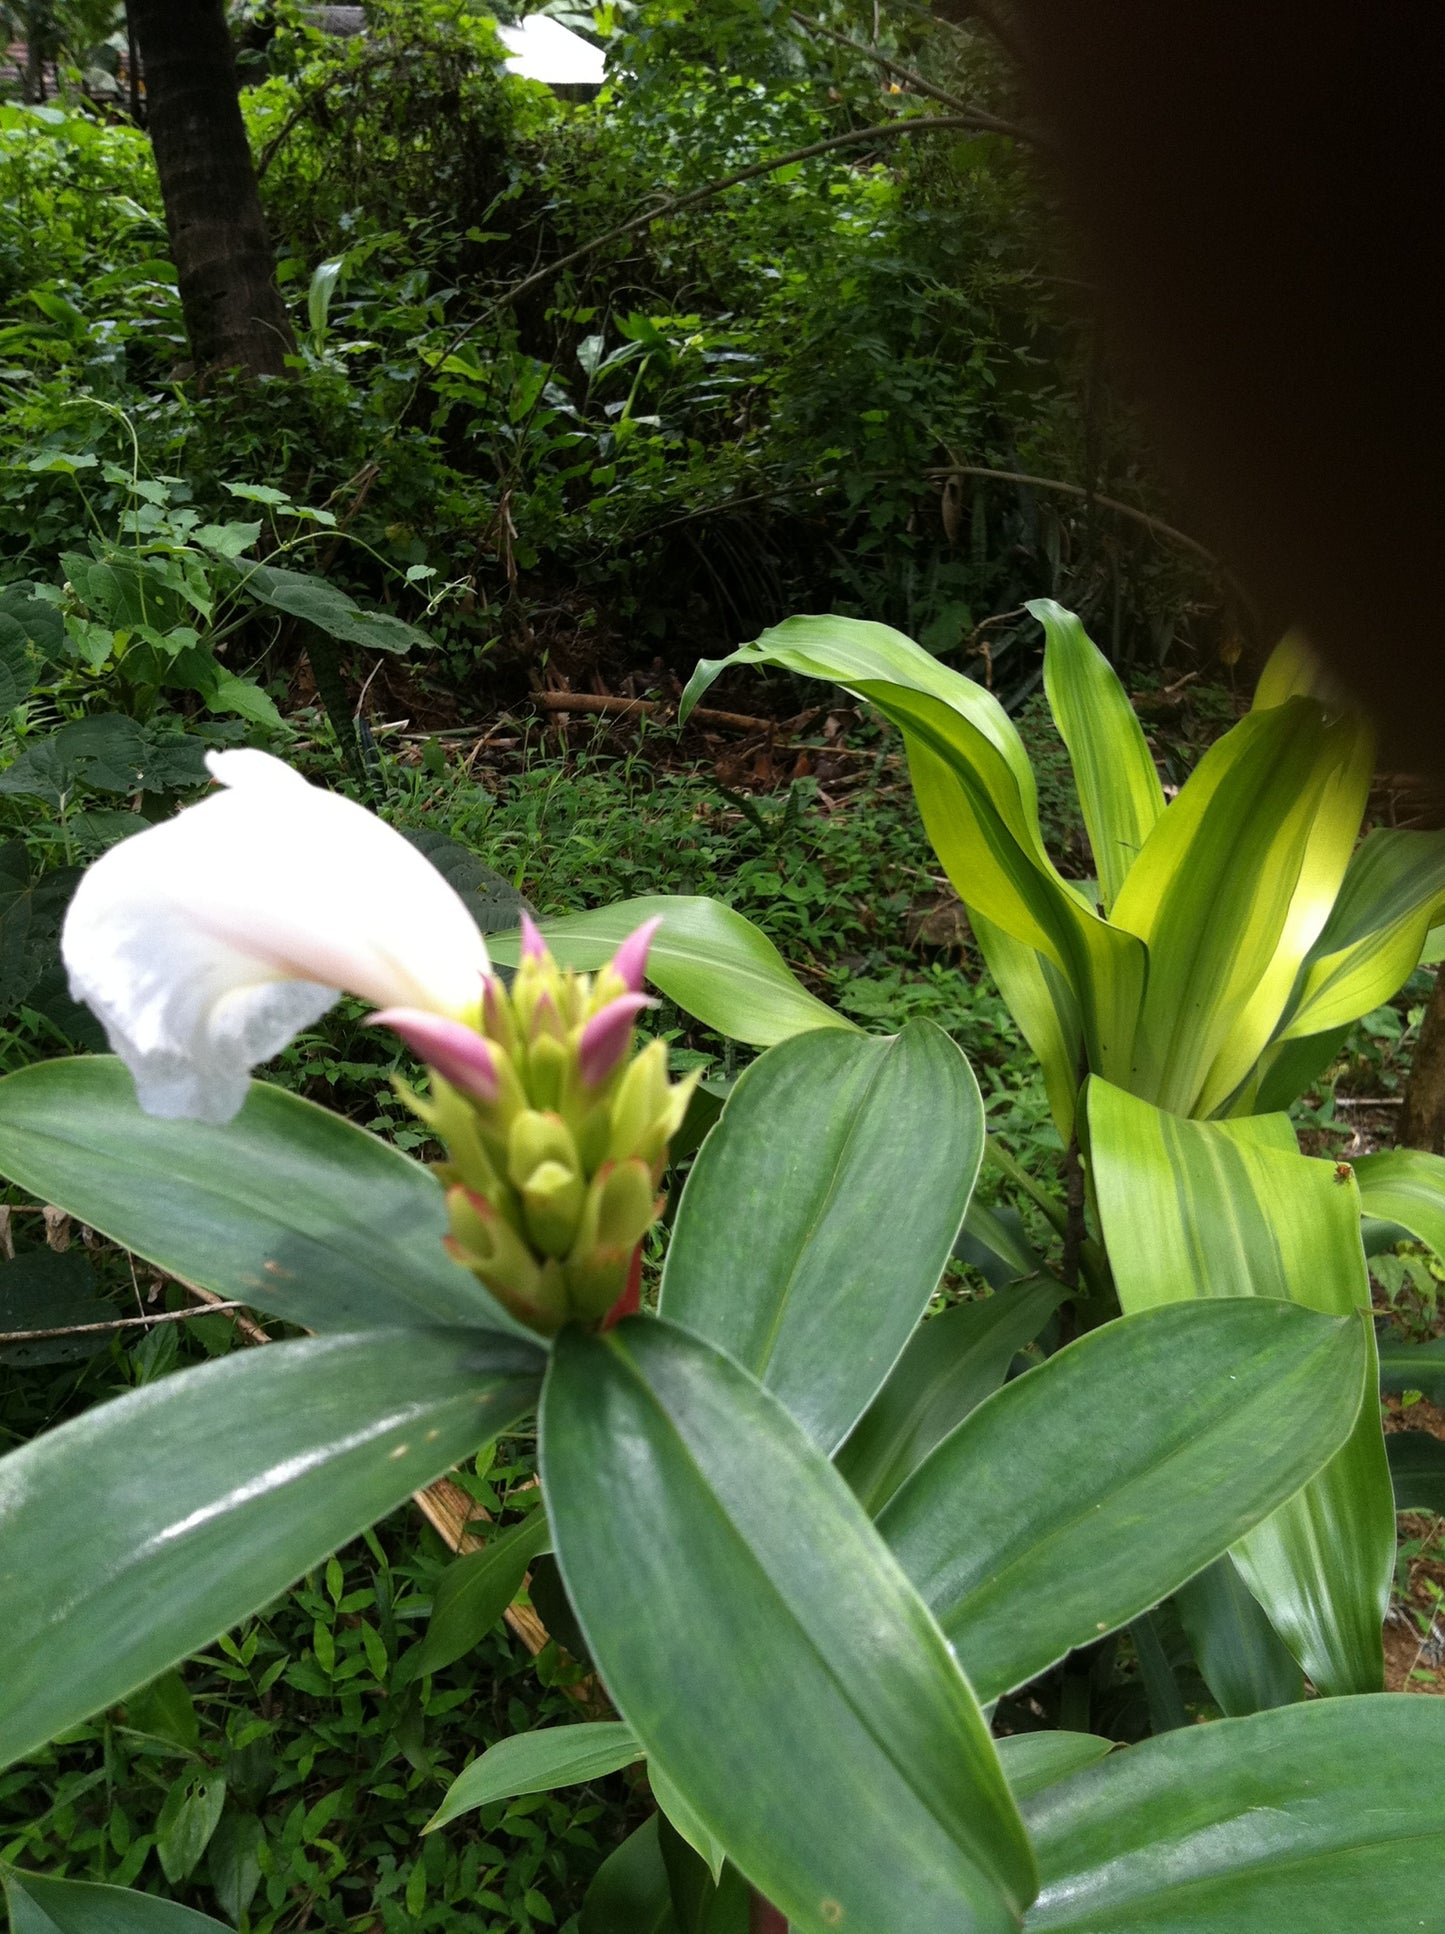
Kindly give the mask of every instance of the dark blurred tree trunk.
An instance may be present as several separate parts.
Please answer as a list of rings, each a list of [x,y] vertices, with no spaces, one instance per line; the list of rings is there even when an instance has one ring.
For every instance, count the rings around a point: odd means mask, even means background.
[[[1425,1009],[1405,1091],[1399,1140],[1403,1146],[1445,1154],[1445,970],[1437,970],[1435,985]]]
[[[26,36],[26,60],[22,87],[23,99],[27,104],[42,104],[46,100],[45,65],[53,25],[49,5],[33,3],[24,17]]]
[[[234,58],[221,0],[129,0],[129,15],[145,76],[147,126],[151,136],[192,357],[198,371],[219,366],[235,367],[254,375],[281,375],[294,340],[276,281],[254,170],[239,105]]]

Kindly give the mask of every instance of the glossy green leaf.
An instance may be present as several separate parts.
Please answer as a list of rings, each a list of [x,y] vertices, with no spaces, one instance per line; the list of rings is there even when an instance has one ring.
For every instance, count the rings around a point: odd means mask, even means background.
[[[1381,1339],[1379,1347],[1380,1386],[1390,1392],[1417,1390],[1435,1402],[1445,1404],[1445,1337],[1420,1345],[1411,1345],[1391,1335]]]
[[[1431,925],[1445,906],[1445,833],[1379,828],[1371,831],[1352,858],[1330,916],[1302,966],[1282,1037],[1287,1040],[1324,1033],[1349,1024],[1392,998],[1419,962]]]
[[[667,1317],[724,1349],[772,1390],[827,1452],[841,1442],[878,1390],[929,1305],[966,1212],[983,1151],[984,1115],[977,1085],[962,1051],[932,1022],[918,1021],[893,1039],[815,1030],[776,1047],[745,1071],[690,1171],[668,1251],[659,1306]]]
[[[648,1777],[657,1804],[675,1831],[693,1850],[706,1866],[715,1887],[721,1878],[726,1856],[723,1847],[696,1814],[654,1757],[648,1761]]]
[[[731,1859],[806,1934],[845,1925],[854,1934],[1006,1934],[1032,1891],[1032,1863],[985,1722],[947,1644],[837,1473],[782,1405],[727,1356],[661,1319],[631,1318],[603,1337],[564,1330],[554,1351],[542,1409],[541,1465],[559,1562],[590,1649],[618,1708]]]
[[[238,1353],[145,1386],[95,1408],[0,1459],[0,1619],[10,1648],[0,1726],[0,1764],[7,1764],[150,1680],[286,1588],[302,1572],[523,1415],[535,1402],[543,1356],[535,1347],[477,1331],[420,1329],[301,1340]]]
[[[1368,1281],[1360,1238],[1358,1193],[1351,1174],[1268,1142],[1252,1121],[1196,1122],[1168,1114],[1093,1078],[1086,1095],[1091,1178],[1120,1301],[1128,1311],[1189,1299],[1247,1295],[1288,1299],[1336,1316],[1368,1308]],[[1296,1497],[1250,1534],[1233,1553],[1240,1570],[1277,1630],[1321,1692],[1364,1692],[1380,1686],[1384,1674],[1381,1629],[1394,1562],[1393,1504],[1377,1407],[1364,1404],[1350,1441]],[[1373,1332],[1366,1331],[1372,1389],[1375,1375]]]
[[[1301,962],[1320,931],[1349,861],[1369,781],[1370,735],[1349,716],[1330,721],[1316,702],[1300,696],[1275,709],[1253,712],[1210,748],[1148,838],[1112,910],[1113,920],[1148,945],[1150,968],[1140,1019],[1136,1066],[1127,1086],[1177,1113],[1212,1112],[1244,1079],[1272,1035],[1289,998]]]
[[[724,903],[704,896],[656,896],[638,898],[540,923],[549,947],[561,965],[580,971],[596,971],[609,960],[622,940],[649,918],[660,917],[663,923],[651,946],[648,978],[682,1009],[725,1036],[758,1047],[769,1047],[801,1031],[825,1028],[856,1031],[853,1023],[810,993],[798,981],[772,943],[752,923]],[[521,954],[517,935],[499,935],[488,941],[493,957],[504,965],[515,965]]]
[[[1030,1934],[1063,1929],[1079,1934],[1406,1934],[1433,1927],[1445,1886],[1445,1700],[1395,1695],[1307,1703],[1167,1734],[1122,1751],[1027,1802],[1025,1812],[1040,1860],[1044,1886],[1024,1925]]]
[[[240,1115],[227,1126],[157,1119],[140,1111],[127,1069],[111,1056],[36,1063],[0,1081],[0,1173],[172,1274],[226,1297],[246,1302],[316,1331],[337,1332],[373,1326],[460,1324],[526,1334],[442,1248],[447,1225],[441,1187],[424,1166],[341,1117],[269,1084],[254,1083]]]
[[[980,1699],[990,1700],[1035,1676],[1065,1653],[1138,1615],[1214,1559],[1297,1490],[1347,1439],[1360,1406],[1367,1352],[1357,1317],[1331,1320],[1283,1303],[1241,1297],[1226,1303],[1181,1304],[1120,1319],[1084,1336],[985,1401],[933,1452],[879,1515],[878,1527],[951,1641]]]
[[[1116,672],[1086,634],[1079,618],[1052,600],[1032,600],[1026,607],[1045,629],[1044,683],[1050,709],[1068,751],[1094,859],[1105,913],[1111,908],[1133,863],[1164,809],[1164,794],[1142,729]]]
[[[1397,1511],[1424,1511],[1445,1517],[1445,1441],[1424,1430],[1405,1430],[1388,1434],[1386,1442]]]
[[[630,1728],[622,1722],[597,1721],[541,1728],[502,1739],[465,1767],[450,1786],[440,1806],[424,1830],[432,1832],[460,1815],[500,1800],[590,1782],[639,1761],[645,1752]]]
[[[1363,1212],[1380,1220],[1398,1224],[1441,1257],[1445,1259],[1445,1157],[1415,1149],[1398,1148],[1358,1158],[1352,1165]]]
[[[398,1671],[397,1682],[406,1684],[425,1674],[436,1672],[462,1658],[497,1624],[521,1588],[531,1562],[550,1545],[550,1531],[545,1510],[535,1509],[524,1519],[505,1530],[491,1534],[483,1548],[459,1558],[442,1573],[434,1593],[432,1615],[422,1643],[404,1658],[405,1672]]]
[[[154,1895],[121,1888],[49,1878],[4,1868],[0,1873],[9,1910],[11,1934],[230,1934],[230,1930],[213,1918]]]
[[[1057,1782],[1095,1763],[1114,1749],[1114,1741],[1093,1735],[1068,1731],[1041,1731],[1004,1738],[997,1742],[1000,1759],[1015,1798],[1021,1802]]]
[[[844,618],[792,618],[723,660],[700,664],[684,698],[684,712],[726,664],[775,664],[793,672],[841,683],[872,704],[904,733],[914,791],[929,836],[956,890],[968,905],[1028,947],[1044,954],[1064,976],[1076,999],[1092,1065],[1124,1079],[1132,1060],[1134,1027],[1144,984],[1145,950],[1133,936],[1108,925],[1062,879],[1046,854],[1039,825],[1034,777],[1017,731],[994,697],[888,627]]]
[[[1261,1606],[1249,1590],[1227,1553],[1175,1591],[1174,1604],[1206,1685],[1226,1716],[1238,1717],[1301,1700],[1304,1696],[1303,1671],[1275,1632]]]
[[[1013,1284],[982,1300],[957,1305],[927,1320],[917,1329],[883,1386],[836,1455],[835,1463],[869,1513],[875,1516],[936,1445],[1002,1384],[1013,1358],[1035,1337],[1068,1291],[1054,1278]]]

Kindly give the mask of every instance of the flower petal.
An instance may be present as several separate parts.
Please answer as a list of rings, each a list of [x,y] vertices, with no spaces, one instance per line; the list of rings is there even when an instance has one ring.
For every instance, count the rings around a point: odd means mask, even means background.
[[[280,761],[249,749],[209,755],[208,765],[225,790],[118,844],[89,869],[71,902],[61,943],[73,995],[99,1014],[113,1047],[135,1074],[141,1105],[150,1112],[227,1120],[244,1101],[247,1071],[320,1016],[343,989],[383,1007],[400,1006],[453,1015],[475,1012],[488,963],[485,945],[462,901],[434,867],[401,836],[355,803],[310,785]]]

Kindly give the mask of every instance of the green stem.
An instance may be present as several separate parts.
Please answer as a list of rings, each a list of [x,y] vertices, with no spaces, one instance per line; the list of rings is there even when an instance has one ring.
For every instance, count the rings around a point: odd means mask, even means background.
[[[1018,1162],[1002,1146],[995,1134],[989,1133],[985,1139],[985,1160],[990,1163],[1016,1187],[1029,1197],[1044,1215],[1058,1234],[1064,1236],[1067,1232],[1067,1210],[1050,1196]]]

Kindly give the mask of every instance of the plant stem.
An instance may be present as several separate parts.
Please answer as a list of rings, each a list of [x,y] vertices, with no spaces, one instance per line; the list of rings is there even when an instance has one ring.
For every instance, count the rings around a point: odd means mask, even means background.
[[[995,1134],[989,1133],[985,1139],[985,1160],[989,1162],[1015,1186],[1029,1197],[1045,1216],[1057,1233],[1067,1237],[1067,1213],[1002,1146]]]

